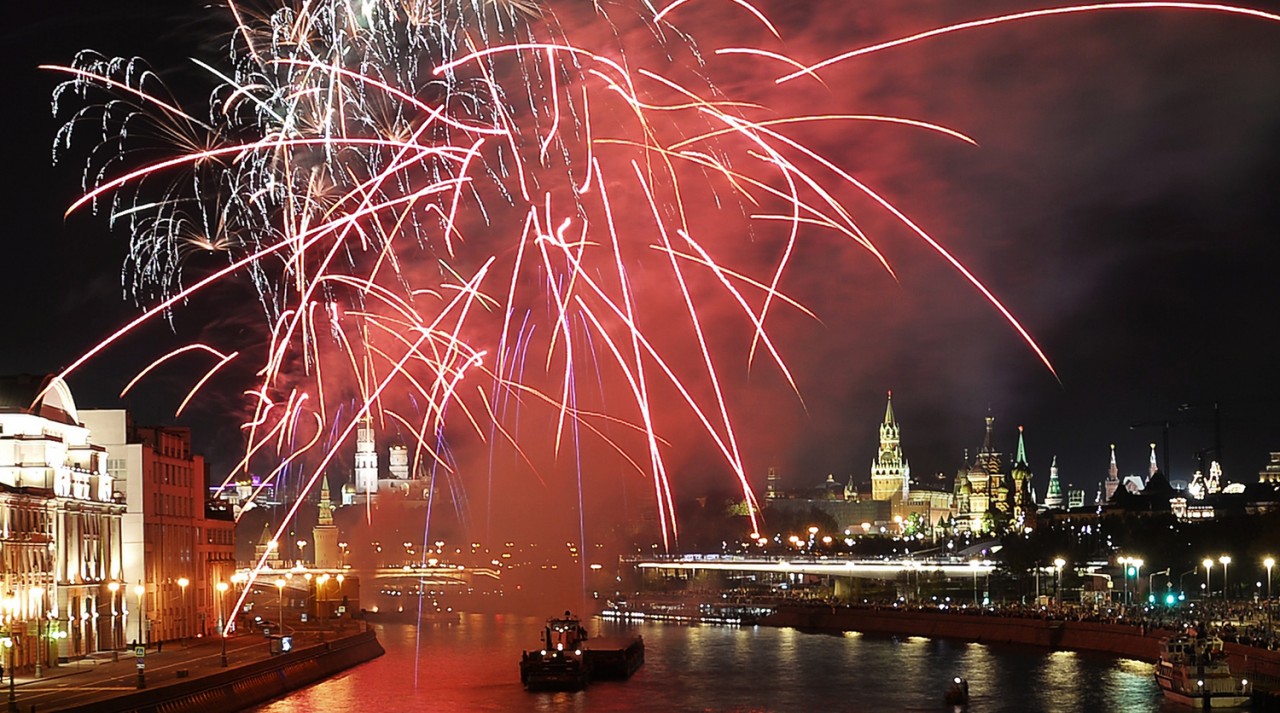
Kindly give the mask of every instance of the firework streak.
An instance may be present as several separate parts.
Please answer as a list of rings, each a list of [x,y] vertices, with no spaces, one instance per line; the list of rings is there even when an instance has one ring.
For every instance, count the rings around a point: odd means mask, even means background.
[[[256,458],[272,459],[273,476],[290,464],[305,463],[307,493],[367,416],[415,435],[414,467],[454,468],[440,443],[468,436],[526,451],[516,415],[538,413],[554,452],[594,438],[652,483],[665,544],[677,535],[663,433],[673,410],[694,417],[756,511],[721,374],[765,359],[795,390],[795,382],[766,325],[778,310],[809,312],[779,289],[799,240],[832,235],[854,242],[889,269],[847,205],[849,194],[878,205],[935,249],[997,309],[1050,370],[1049,361],[1013,315],[947,250],[873,189],[802,141],[803,128],[824,123],[891,122],[973,143],[952,129],[897,116],[787,115],[729,96],[714,81],[693,29],[680,23],[705,2],[678,0],[665,5],[509,0],[317,0],[257,11],[232,0],[229,52],[222,66],[200,64],[217,85],[202,112],[187,111],[142,62],[80,53],[55,94],[55,107],[76,104],[56,140],[59,155],[75,150],[85,157],[85,194],[68,209],[97,208],[131,237],[123,279],[147,310],[67,369],[64,376],[135,329],[230,281],[252,281],[270,335],[265,344],[191,345],[155,360],[214,363],[195,378],[179,410],[221,369],[245,362],[257,381],[246,390],[245,455],[228,484]],[[1147,8],[1225,12],[1278,20],[1274,15],[1224,6],[1177,3],[1126,3],[1060,8],[980,20],[874,45],[810,65],[763,48],[715,47],[715,62],[741,62],[784,81],[819,82],[826,66],[959,29],[1068,13]],[[744,24],[768,41],[778,34],[766,15],[744,0],[718,4],[723,20]],[[703,305],[717,302],[716,330],[732,312],[744,337],[738,354],[724,355],[711,337]],[[770,253],[767,270],[738,255]],[[189,275],[194,255],[205,257],[206,268]],[[210,253],[226,262],[208,270]]]

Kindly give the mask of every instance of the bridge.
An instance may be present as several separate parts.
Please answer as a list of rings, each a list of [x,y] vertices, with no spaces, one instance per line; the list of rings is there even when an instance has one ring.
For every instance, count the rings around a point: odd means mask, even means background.
[[[957,578],[990,575],[995,569],[995,564],[986,558],[965,559],[958,557],[877,559],[873,558],[795,557],[748,557],[729,555],[681,555],[664,557],[635,558],[629,561],[642,570],[698,572],[717,571],[782,575],[809,575],[883,580],[895,578],[902,574],[937,573],[949,578]]]

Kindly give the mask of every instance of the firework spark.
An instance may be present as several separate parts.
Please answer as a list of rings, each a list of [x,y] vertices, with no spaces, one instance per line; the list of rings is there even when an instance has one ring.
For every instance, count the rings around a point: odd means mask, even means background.
[[[55,91],[55,110],[74,98],[77,105],[57,139],[58,155],[81,150],[86,193],[70,209],[93,206],[131,235],[125,279],[149,310],[69,367],[68,372],[143,324],[234,279],[251,278],[270,333],[267,344],[194,345],[157,361],[201,351],[219,360],[195,382],[184,404],[217,371],[233,361],[250,363],[259,380],[247,389],[246,449],[237,471],[270,457],[274,474],[290,463],[306,463],[308,491],[366,416],[395,422],[416,436],[414,461],[451,467],[438,446],[444,440],[505,441],[526,457],[514,420],[546,414],[555,453],[591,433],[651,483],[665,543],[678,534],[664,434],[675,410],[692,417],[755,506],[724,383],[725,370],[747,368],[760,352],[795,389],[783,352],[767,328],[778,309],[809,313],[781,290],[797,243],[830,234],[852,241],[889,268],[844,195],[870,200],[928,243],[992,303],[1051,371],[1048,359],[1008,309],[928,232],[868,185],[803,141],[804,126],[855,121],[890,122],[974,143],[961,133],[911,117],[820,114],[780,117],[770,108],[728,96],[706,75],[695,29],[680,25],[690,3],[678,0],[664,7],[499,0],[319,0],[260,12],[229,2],[234,29],[224,65],[202,64],[216,83],[205,117],[184,108],[142,63],[83,53],[61,71],[70,78]],[[759,47],[718,47],[718,57],[790,71],[778,81],[813,77],[835,62],[951,31],[1046,15],[1113,9],[1102,5],[1055,9],[959,24],[810,63]],[[745,355],[719,353],[710,334],[706,303],[728,304],[752,339]],[[771,39],[778,32],[762,10],[736,0],[733,10]],[[763,273],[737,257],[749,240],[774,254]],[[222,256],[227,265],[182,279],[192,254]],[[1126,3],[1127,8],[1175,7],[1278,17],[1214,5]],[[619,40],[638,26],[650,42],[637,48]]]

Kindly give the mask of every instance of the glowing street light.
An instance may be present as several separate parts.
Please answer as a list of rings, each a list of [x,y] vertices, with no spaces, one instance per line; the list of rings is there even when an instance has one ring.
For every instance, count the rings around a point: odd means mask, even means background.
[[[145,610],[143,605],[146,589],[144,585],[140,583],[134,587],[134,592],[138,599],[138,634],[137,641],[138,645],[145,646],[145,641],[143,633],[143,620],[145,617]]]
[[[1129,572],[1128,567],[1130,560],[1130,558],[1126,556],[1117,557],[1117,563],[1121,565],[1122,569],[1122,575],[1124,586],[1124,602],[1126,606],[1129,604],[1129,594],[1128,590]]]
[[[1271,557],[1267,557],[1263,562],[1267,572],[1267,598],[1270,599],[1272,595],[1271,587],[1272,571],[1275,564],[1275,559]]]
[[[973,596],[974,604],[976,607],[978,603],[977,590],[977,579],[979,563],[978,559],[971,559],[969,562],[973,576]]]
[[[120,634],[118,622],[119,609],[116,598],[121,586],[119,582],[114,580],[108,583],[107,587],[111,595],[112,620],[111,623],[111,642],[113,658],[113,662],[119,661]]]
[[[1231,561],[1231,557],[1227,555],[1223,555],[1219,558],[1219,562],[1223,565],[1224,575],[1224,600],[1228,598],[1228,570],[1227,568]]]
[[[221,581],[216,584],[217,596],[217,611],[221,644],[221,667],[228,667],[226,647],[226,641],[228,625],[224,620],[223,611],[223,601],[225,593],[228,591],[230,585],[226,581]]]
[[[282,635],[284,626],[283,621],[283,591],[286,585],[285,579],[281,578],[277,578],[275,581],[275,585],[278,590],[279,614],[279,624]]]
[[[1060,587],[1062,570],[1066,562],[1063,558],[1059,557],[1054,560],[1054,564],[1056,573],[1055,586],[1055,597],[1059,606],[1061,606],[1062,600],[1061,602]]]
[[[1214,562],[1211,558],[1206,558],[1201,562],[1205,569],[1206,583],[1206,598],[1211,597],[1211,572]]]
[[[45,591],[43,587],[37,586],[30,589],[30,595],[39,600],[39,610],[36,620],[37,625],[36,640],[36,644],[37,654],[35,664],[35,677],[39,678],[43,677],[42,663],[48,654],[49,645],[42,637],[41,625],[45,615]]]
[[[188,638],[187,624],[188,618],[187,598],[186,596],[187,588],[190,583],[189,579],[185,577],[181,577],[176,581],[182,592],[182,602],[183,606],[182,619],[182,638]]]
[[[4,609],[5,632],[4,639],[0,639],[0,643],[4,643],[4,648],[9,650],[9,710],[13,713],[18,713],[18,695],[14,688],[13,675],[13,618],[18,614],[18,598],[10,591],[9,595],[0,604]]]

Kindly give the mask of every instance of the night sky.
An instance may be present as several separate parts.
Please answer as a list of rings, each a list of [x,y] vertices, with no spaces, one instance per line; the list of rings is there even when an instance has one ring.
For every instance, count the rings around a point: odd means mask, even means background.
[[[724,89],[794,113],[814,110],[897,115],[943,124],[975,138],[979,147],[905,127],[846,123],[811,134],[814,145],[894,203],[956,255],[1006,304],[1042,346],[1057,371],[1057,379],[983,297],[921,241],[868,201],[855,202],[860,222],[896,271],[891,276],[865,251],[826,235],[803,240],[782,289],[814,311],[820,321],[789,319],[773,326],[804,401],[800,402],[765,364],[731,377],[732,401],[754,482],[775,465],[789,487],[816,484],[827,476],[868,481],[886,391],[891,388],[912,473],[954,472],[982,442],[984,415],[995,415],[997,446],[1010,453],[1022,424],[1038,491],[1043,494],[1054,455],[1064,481],[1093,492],[1106,473],[1109,443],[1116,443],[1121,473],[1145,473],[1149,442],[1162,440],[1158,423],[1170,421],[1172,478],[1190,479],[1198,452],[1214,447],[1213,406],[1219,407],[1226,479],[1251,482],[1280,444],[1280,381],[1276,373],[1280,207],[1280,23],[1201,12],[1147,9],[1039,19],[937,38],[849,61],[822,73],[828,88],[775,87],[760,76],[725,76]],[[164,76],[200,97],[209,87],[183,56],[218,60],[225,26],[191,3],[53,1],[8,9],[2,119],[6,146],[4,321],[0,373],[57,372],[135,313],[119,285],[126,238],[87,212],[64,220],[63,211],[78,195],[79,165],[50,166],[54,130],[49,95],[59,78],[35,65],[67,62],[82,48],[148,57]],[[1021,2],[874,1],[760,2],[784,38],[773,43],[732,3],[704,0],[671,18],[689,27],[707,51],[728,43],[757,43],[808,61],[952,22],[1053,5]],[[248,297],[219,311],[174,316],[178,338],[158,326],[105,353],[69,379],[80,407],[114,407],[118,390],[166,344],[238,329],[228,314],[255,307]],[[224,382],[184,416],[220,478],[236,457],[238,393]],[[730,475],[693,450],[672,460],[678,489],[732,488]],[[125,401],[142,422],[170,421],[176,384],[161,377]],[[730,21],[741,30],[721,35],[693,29]],[[530,491],[548,486],[529,476]],[[1250,5],[1275,12],[1280,3]]]

